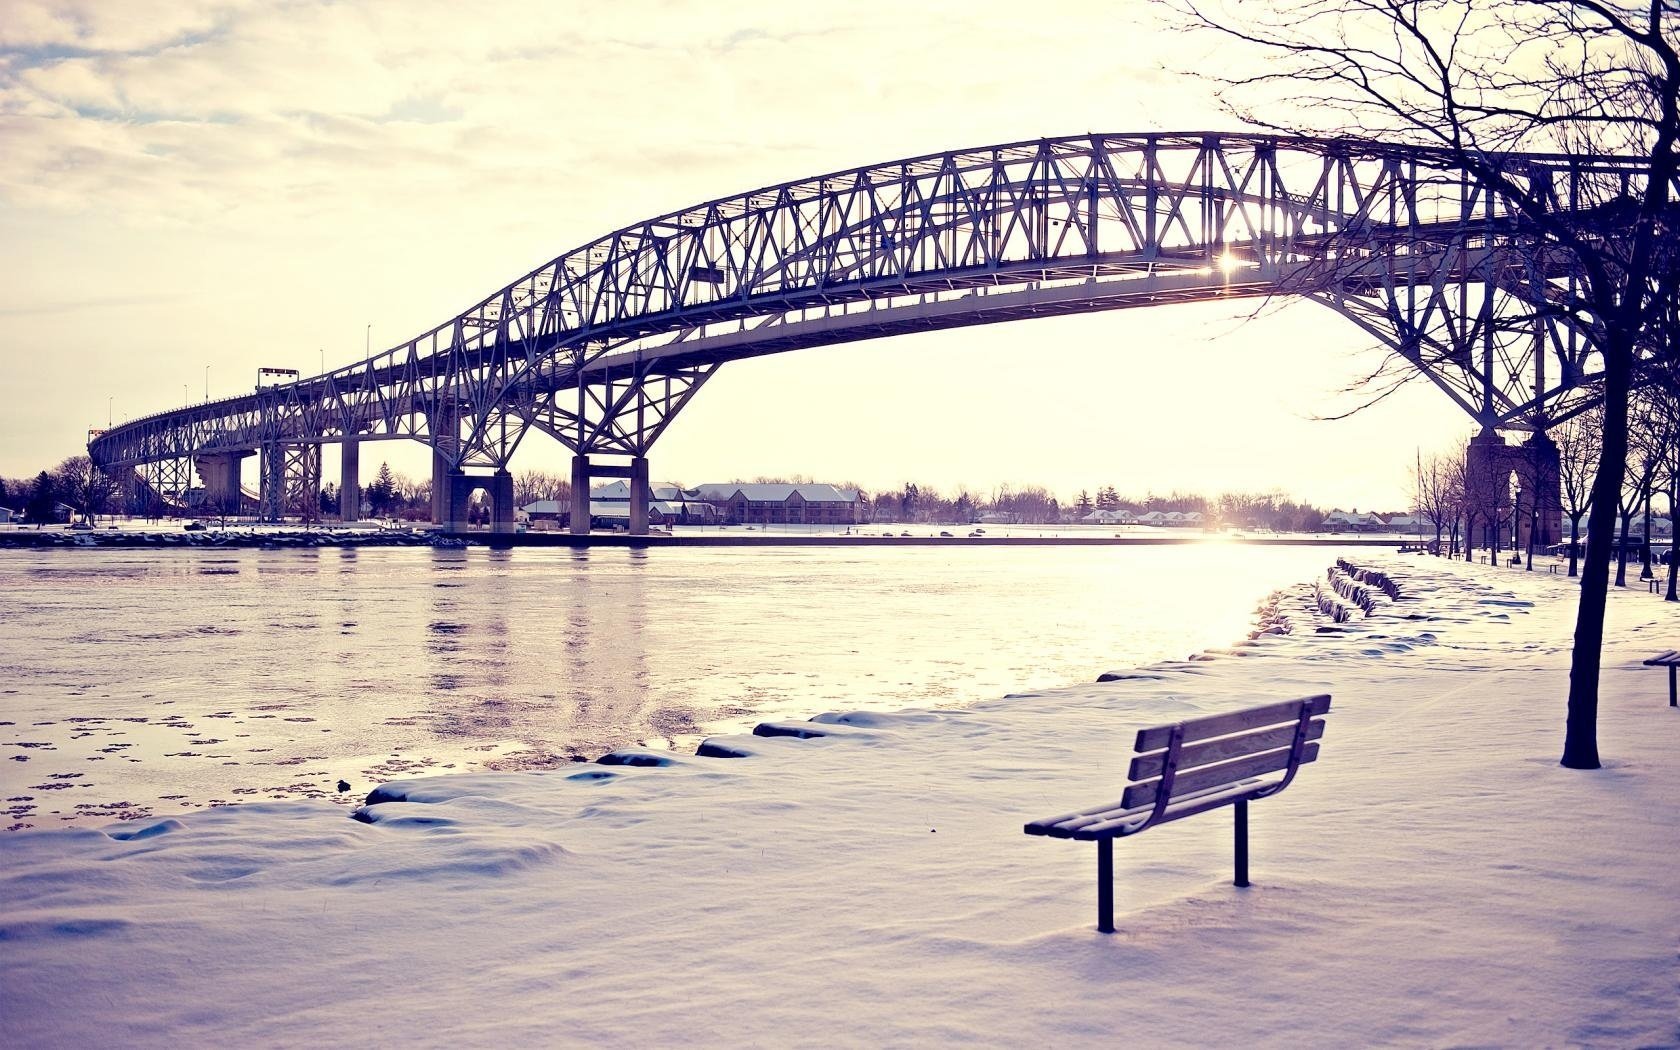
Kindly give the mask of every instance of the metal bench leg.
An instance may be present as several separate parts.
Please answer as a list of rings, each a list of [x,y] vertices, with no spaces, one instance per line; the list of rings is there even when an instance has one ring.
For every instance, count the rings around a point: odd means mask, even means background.
[[[1097,928],[1100,933],[1115,933],[1113,922],[1113,867],[1112,838],[1098,839],[1098,923]]]
[[[1235,870],[1234,885],[1238,887],[1246,887],[1250,885],[1248,874],[1248,801],[1244,799],[1234,803],[1235,847]]]
[[[1669,666],[1670,678],[1670,707],[1680,706],[1680,702],[1677,702],[1677,696],[1676,677],[1677,667],[1672,664]]]

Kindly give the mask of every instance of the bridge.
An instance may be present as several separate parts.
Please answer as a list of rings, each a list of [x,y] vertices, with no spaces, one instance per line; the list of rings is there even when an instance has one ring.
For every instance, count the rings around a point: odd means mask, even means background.
[[[587,532],[590,479],[630,478],[632,533],[646,532],[648,453],[666,428],[721,365],[738,359],[897,334],[1054,315],[1222,299],[1301,295],[1336,311],[1434,383],[1481,428],[1470,454],[1486,471],[1505,470],[1519,456],[1552,464],[1538,506],[1556,507],[1555,453],[1545,431],[1593,404],[1601,366],[1587,334],[1554,305],[1574,295],[1578,279],[1503,197],[1432,150],[1357,140],[1217,133],[1147,133],[1052,138],[932,154],[765,187],[628,225],[545,263],[433,329],[356,364],[247,394],[129,420],[96,436],[88,451],[103,468],[150,492],[186,494],[196,473],[211,507],[238,506],[242,458],[260,455],[260,504],[273,516],[316,498],[323,444],[339,444],[343,492],[358,492],[361,442],[402,439],[431,445],[434,522],[460,531],[475,491],[489,492],[493,532],[514,530],[511,457],[534,429],[572,451],[572,531]],[[1563,213],[1627,192],[1637,166],[1615,157],[1503,156],[1502,173],[1542,207]],[[1506,445],[1499,429],[1531,434],[1521,450]]]

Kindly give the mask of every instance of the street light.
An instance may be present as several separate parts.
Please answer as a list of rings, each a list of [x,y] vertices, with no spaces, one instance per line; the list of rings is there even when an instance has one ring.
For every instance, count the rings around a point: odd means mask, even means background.
[[[114,395],[109,397],[108,398],[108,426],[112,426],[114,419]]]
[[[205,401],[209,401],[209,379],[210,367],[207,363],[205,367]]]

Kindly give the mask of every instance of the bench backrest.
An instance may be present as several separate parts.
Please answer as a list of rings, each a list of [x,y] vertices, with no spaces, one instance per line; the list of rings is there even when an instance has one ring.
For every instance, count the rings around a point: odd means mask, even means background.
[[[1276,790],[1287,784],[1300,764],[1315,761],[1332,697],[1317,695],[1142,730],[1138,734],[1123,804],[1126,808],[1155,805],[1158,814],[1174,801],[1188,794],[1211,791],[1270,773],[1286,770],[1286,776],[1274,784],[1259,786]]]

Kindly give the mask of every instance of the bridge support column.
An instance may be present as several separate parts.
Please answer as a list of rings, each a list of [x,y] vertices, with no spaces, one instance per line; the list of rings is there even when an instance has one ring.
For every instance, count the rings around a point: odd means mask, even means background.
[[[261,448],[260,517],[267,521],[280,521],[289,513],[297,513],[305,524],[319,521],[320,467],[320,446],[316,444],[302,445],[270,444]]]
[[[432,459],[432,483],[431,487],[433,524],[447,527],[450,521],[449,512],[451,496],[450,483],[451,469],[448,460],[437,451],[434,444]]]
[[[489,492],[491,507],[491,534],[509,535],[517,532],[513,479],[510,473],[504,469],[496,470],[490,480]]]
[[[1533,515],[1524,519],[1525,528],[1533,527],[1533,544],[1538,549],[1561,542],[1562,499],[1561,494],[1560,457],[1556,444],[1544,432],[1536,432],[1523,446],[1523,453],[1531,475],[1525,483],[1525,498],[1533,508]],[[1521,539],[1525,550],[1528,538],[1526,532]]]
[[[586,454],[573,456],[572,465],[571,490],[571,507],[569,523],[569,529],[572,535],[587,535],[590,531],[590,463]]]
[[[194,460],[196,468],[204,488],[204,508],[213,513],[224,515],[236,515],[240,512],[241,494],[240,477],[242,460],[247,453],[235,452],[197,455]]]
[[[1558,447],[1543,433],[1537,432],[1521,445],[1508,445],[1493,430],[1485,430],[1473,437],[1467,450],[1466,483],[1468,501],[1480,516],[1479,527],[1503,537],[1503,527],[1516,523],[1509,542],[1514,553],[1526,551],[1531,532],[1537,549],[1560,541],[1561,491]],[[1520,502],[1514,508],[1510,505],[1508,491],[1514,481]]]
[[[476,479],[468,476],[460,469],[445,471],[441,488],[443,494],[442,525],[445,530],[452,533],[466,533],[470,527],[469,517],[472,493],[475,488]]]
[[[359,440],[347,439],[340,443],[339,521],[347,523],[358,521],[360,517],[361,490],[359,480]]]
[[[648,534],[649,471],[648,458],[639,456],[631,458],[629,484],[629,535],[639,535],[644,536]]]

